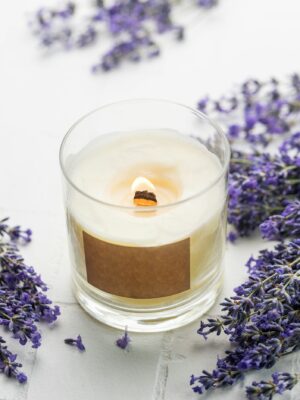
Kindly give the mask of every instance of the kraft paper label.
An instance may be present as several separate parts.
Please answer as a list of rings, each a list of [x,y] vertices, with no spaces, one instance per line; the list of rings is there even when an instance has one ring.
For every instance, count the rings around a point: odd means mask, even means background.
[[[134,247],[118,245],[103,241],[83,231],[83,239],[87,277],[87,281],[95,287],[108,293],[124,297],[138,299],[150,299],[168,296],[180,293],[190,288],[190,239],[188,238],[179,242],[161,246],[153,247]]]

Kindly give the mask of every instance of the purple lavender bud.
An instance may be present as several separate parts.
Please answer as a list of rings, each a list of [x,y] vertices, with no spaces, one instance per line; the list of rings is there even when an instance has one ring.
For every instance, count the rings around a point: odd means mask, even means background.
[[[126,326],[123,336],[116,340],[116,346],[122,349],[123,350],[128,349],[128,347],[131,341],[131,339],[128,334],[127,328]]]
[[[86,30],[79,34],[76,40],[76,46],[80,48],[89,46],[90,45],[95,42],[95,41],[97,38],[97,32],[93,26],[88,26]]]
[[[218,0],[198,0],[198,5],[203,8],[209,9],[217,5],[218,4]]]
[[[262,237],[267,239],[270,240],[275,240],[279,238],[280,238],[280,233],[278,227],[278,222],[275,220],[279,218],[277,216],[273,217],[275,216],[271,217],[268,218],[270,219],[265,220],[260,226],[260,230]]]
[[[235,139],[238,138],[242,130],[241,126],[240,126],[237,124],[233,124],[228,127],[228,134],[229,138]]]
[[[300,200],[296,200],[288,204],[279,215],[271,216],[263,222],[260,226],[260,231],[263,238],[270,240],[281,240],[287,237],[300,237]]]
[[[65,344],[72,345],[70,346],[75,346],[78,350],[82,352],[85,351],[85,347],[82,341],[82,339],[80,335],[78,335],[76,339],[68,338],[64,339]]]
[[[245,129],[247,130],[251,130],[259,120],[257,115],[256,112],[253,111],[253,109],[246,109],[245,112]]]
[[[22,230],[20,226],[15,226],[8,231],[9,237],[10,235],[11,240],[16,241],[20,241],[24,243],[27,243],[31,241],[32,232],[30,229],[24,230]]]
[[[18,382],[22,384],[27,382],[27,377],[24,373],[20,372],[22,373],[18,373],[16,376],[16,377],[18,381]]]
[[[204,97],[206,98],[201,99],[198,103],[197,107],[200,111],[205,112],[209,101],[208,97]]]

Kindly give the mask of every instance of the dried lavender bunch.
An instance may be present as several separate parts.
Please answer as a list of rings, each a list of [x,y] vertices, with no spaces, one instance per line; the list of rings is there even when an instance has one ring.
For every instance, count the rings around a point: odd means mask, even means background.
[[[206,97],[199,101],[198,108],[218,119],[223,124],[234,149],[230,166],[229,185],[229,206],[228,221],[234,227],[228,236],[229,240],[235,241],[238,236],[248,236],[261,225],[263,236],[269,239],[283,239],[289,236],[296,236],[299,231],[296,209],[298,203],[288,206],[290,203],[300,200],[300,132],[294,133],[300,122],[300,78],[299,74],[294,74],[285,82],[280,82],[274,78],[264,82],[255,79],[251,79],[238,86],[230,95],[224,96],[217,100]],[[261,146],[266,147],[274,137],[288,133],[292,135],[281,144],[276,155],[262,150]],[[247,152],[238,150],[245,149],[247,143]],[[289,213],[289,217],[280,213]],[[249,142],[251,146],[249,151]]]
[[[6,376],[11,377],[15,377],[20,383],[24,383],[28,380],[27,379],[26,375],[22,372],[20,372],[18,368],[22,368],[22,364],[16,362],[17,355],[13,354],[8,350],[6,344],[5,346],[5,341],[0,335],[0,372],[5,374]]]
[[[260,231],[263,238],[270,240],[281,240],[287,237],[300,237],[300,201],[296,199],[296,201],[289,203],[286,207],[280,214],[271,216],[263,222],[260,226]]]
[[[276,373],[272,374],[272,380],[268,381],[253,382],[252,385],[246,388],[246,395],[249,400],[272,400],[275,394],[283,394],[287,390],[292,390],[295,385],[299,382],[300,378],[299,374],[280,373],[276,372]]]
[[[137,62],[143,59],[157,57],[161,52],[155,36],[169,32],[172,33],[175,39],[181,41],[184,37],[184,28],[173,20],[173,9],[179,4],[166,0],[117,0],[106,6],[102,1],[97,1],[89,14],[81,17],[77,17],[79,6],[74,2],[68,2],[64,6],[56,8],[52,7],[43,7],[34,14],[30,22],[32,32],[42,46],[48,48],[58,48],[71,49],[87,47],[98,42],[101,35],[108,34],[114,40],[111,48],[101,56],[99,61],[92,68],[92,72],[112,70],[125,61]],[[217,5],[217,0],[195,0],[194,6],[207,10]]]
[[[6,328],[12,333],[12,337],[18,340],[20,344],[24,345],[30,340],[34,349],[41,345],[41,336],[37,328],[37,322],[44,321],[50,324],[55,321],[60,313],[59,307],[51,305],[52,301],[48,299],[44,293],[48,288],[31,266],[27,266],[19,252],[17,245],[19,243],[29,242],[31,238],[31,231],[27,230],[23,231],[19,226],[15,227],[10,227],[7,223],[8,219],[0,220],[0,324]]]
[[[250,370],[255,370],[272,367],[278,359],[300,348],[300,239],[296,239],[288,243],[279,243],[274,250],[263,250],[256,259],[251,257],[247,263],[249,274],[247,281],[235,289],[235,295],[225,299],[222,304],[222,315],[218,318],[211,318],[201,323],[198,333],[206,339],[209,334],[214,333],[220,335],[223,331],[228,337],[234,349],[225,352],[225,357],[218,359],[216,367],[211,373],[205,371],[199,376],[192,375],[190,383],[193,388],[194,392],[201,394],[208,390],[223,387],[234,384],[243,377],[244,373]]]
[[[237,236],[249,236],[254,230],[260,226],[265,237],[271,239],[275,235],[277,240],[288,236],[296,236],[299,231],[299,216],[297,207],[300,196],[300,174],[299,151],[295,152],[295,147],[289,147],[289,151],[284,150],[289,146],[292,146],[293,141],[299,134],[297,133],[283,143],[278,154],[273,155],[256,151],[250,153],[246,153],[239,151],[233,151],[230,165],[229,186],[228,221],[235,230],[229,237],[230,240],[235,240]],[[272,226],[275,230],[274,221],[282,221],[282,227],[276,226],[276,234],[272,230]],[[289,205],[287,205],[292,202],[296,202]]]
[[[273,78],[267,81],[260,81],[256,79],[250,79],[233,89],[231,93],[216,100],[209,97],[202,98],[198,103],[198,109],[218,119],[224,126],[229,138],[233,144],[243,140],[257,147],[258,145],[267,146],[274,137],[287,133],[294,132],[300,121],[300,75],[294,74],[285,82],[281,82]]]

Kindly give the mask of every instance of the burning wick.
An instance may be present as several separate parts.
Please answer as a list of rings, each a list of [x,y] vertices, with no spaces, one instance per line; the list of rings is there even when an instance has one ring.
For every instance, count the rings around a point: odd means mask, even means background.
[[[157,200],[155,194],[146,190],[144,191],[136,191],[134,197],[134,204],[138,206],[153,206],[157,205]]]
[[[133,201],[136,206],[153,206],[157,205],[157,201],[156,196],[154,192],[155,190],[155,186],[147,179],[143,177],[137,177],[134,181],[131,187],[132,192],[134,193],[134,197]]]

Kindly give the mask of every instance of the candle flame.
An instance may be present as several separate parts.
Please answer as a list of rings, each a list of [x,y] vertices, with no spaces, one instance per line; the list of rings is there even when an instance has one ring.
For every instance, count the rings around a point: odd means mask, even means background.
[[[155,187],[152,183],[151,181],[144,177],[140,176],[139,175],[133,182],[131,186],[131,191],[134,193],[138,191],[146,191],[154,193],[155,191]]]

